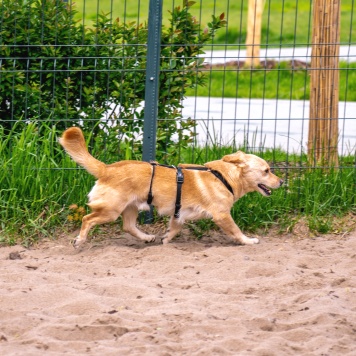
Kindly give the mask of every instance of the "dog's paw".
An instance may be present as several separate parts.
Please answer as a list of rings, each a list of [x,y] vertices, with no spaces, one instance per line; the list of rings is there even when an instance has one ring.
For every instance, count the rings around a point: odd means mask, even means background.
[[[150,243],[155,241],[156,237],[155,235],[147,235],[147,237],[145,237],[145,241],[146,243]]]
[[[259,243],[259,239],[255,238],[250,238],[246,236],[243,236],[241,243],[247,245],[257,244]]]
[[[169,243],[170,240],[166,237],[162,236],[164,237],[161,237],[161,243],[165,245]]]
[[[80,239],[79,236],[75,238],[72,242],[73,247],[77,249],[84,244],[85,240]]]

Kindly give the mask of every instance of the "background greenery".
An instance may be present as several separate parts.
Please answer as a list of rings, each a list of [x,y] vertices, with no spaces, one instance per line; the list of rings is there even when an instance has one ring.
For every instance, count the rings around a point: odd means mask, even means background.
[[[310,28],[311,8],[312,0],[267,0],[263,16],[262,36],[261,43],[277,47],[281,44],[292,44],[305,45],[310,42],[311,32]],[[244,44],[246,36],[247,18],[248,0],[200,0],[196,0],[191,13],[203,24],[210,22],[212,13],[217,16],[224,12],[227,17],[228,25],[225,31],[221,31],[215,38],[214,43],[227,44]],[[126,1],[102,0],[98,1],[92,0],[75,0],[79,12],[76,18],[90,22],[97,19],[97,14],[112,12],[113,18],[118,17],[123,20],[143,22],[147,21],[149,0],[141,0],[138,7],[138,1]],[[347,44],[355,40],[356,28],[352,28],[351,23],[355,16],[356,10],[352,0],[341,0],[341,27],[340,31],[341,41]],[[163,22],[168,23],[167,11],[176,6],[182,6],[183,0],[163,0]]]
[[[138,17],[137,2],[85,1],[77,1],[78,13],[72,12],[58,20],[58,12],[48,5],[48,27],[39,30],[32,26],[27,33],[30,12],[34,23],[43,24],[35,14],[35,6],[28,10],[20,4],[28,4],[30,0],[19,2],[4,0],[1,4],[16,7],[16,12],[2,13],[1,39],[12,43],[15,57],[25,59],[24,63],[10,59],[10,65],[19,64],[17,72],[1,70],[2,121],[10,124],[0,126],[0,243],[13,244],[18,240],[27,246],[42,236],[56,236],[56,229],[76,228],[94,180],[89,174],[76,166],[56,142],[64,126],[71,125],[74,114],[78,123],[84,118],[75,111],[79,108],[93,119],[87,126],[86,138],[91,152],[98,158],[108,163],[127,158],[140,159],[140,154],[132,143],[137,138],[132,134],[131,141],[117,140],[120,132],[140,134],[136,126],[118,126],[118,130],[97,132],[98,125],[90,124],[97,122],[109,104],[106,88],[108,81],[119,106],[127,104],[126,124],[135,114],[142,124],[142,112],[129,110],[143,98],[143,86],[135,69],[138,51],[117,53],[113,48],[99,49],[97,40],[112,40],[111,15],[107,13],[113,5],[114,18],[121,17],[120,23],[130,20],[144,23],[148,0],[141,1]],[[204,1],[204,9],[198,1],[191,9],[200,21],[196,23],[191,16],[183,17],[173,11],[172,2],[164,1],[164,21],[166,28],[163,38],[168,46],[164,48],[168,62],[163,62],[162,89],[160,118],[167,114],[170,123],[180,116],[180,99],[186,94],[219,96],[308,99],[308,71],[302,68],[291,68],[289,63],[283,63],[267,71],[261,68],[251,71],[236,67],[205,69],[207,87],[202,87],[204,76],[193,67],[194,76],[180,76],[170,70],[171,66],[186,70],[184,56],[197,55],[203,48],[209,48],[209,36],[195,42],[200,23],[213,22],[212,30],[222,27],[225,18],[219,18],[222,12],[227,13],[227,2]],[[282,231],[290,231],[299,218],[304,218],[312,231],[323,233],[335,230],[334,218],[349,214],[355,219],[356,209],[355,193],[356,175],[354,156],[340,157],[340,165],[347,168],[336,170],[308,169],[306,157],[283,152],[277,148],[272,151],[263,149],[258,154],[270,162],[286,184],[268,199],[254,193],[245,196],[233,207],[232,214],[241,228],[246,231],[256,231],[276,226]],[[310,1],[267,1],[262,41],[274,45],[308,43]],[[190,137],[178,136],[182,145],[176,145],[163,131],[158,137],[162,144],[159,158],[176,165],[179,161],[202,164],[243,147],[193,147]],[[228,27],[215,31],[214,43],[224,43],[225,39],[236,48],[236,44],[244,42],[245,34],[247,1],[229,1]],[[85,76],[70,78],[67,71],[69,51],[68,43],[84,40],[88,47],[78,47],[77,57],[89,57],[85,65]],[[112,81],[105,60],[99,63],[92,60],[98,53],[100,57],[129,55],[127,76]],[[340,70],[342,88],[339,95],[342,100],[355,100],[356,87],[355,66],[343,63]],[[342,0],[342,41],[349,42],[354,38],[354,29],[350,30],[352,14],[351,1]],[[171,36],[169,19],[175,17],[177,26],[189,27],[193,48],[182,49],[179,45],[183,38]],[[132,23],[116,28],[119,43],[125,34],[126,41],[137,40],[136,25]],[[48,41],[39,53],[31,52],[28,42],[40,37]],[[205,221],[191,225],[195,233],[211,227],[211,223]],[[29,57],[34,59],[34,73],[21,69],[21,65],[27,66]],[[10,57],[12,51],[1,42],[2,59]],[[173,61],[169,41],[172,37],[178,50]],[[58,70],[53,76],[53,58],[58,58]],[[146,25],[142,23],[140,36],[145,40]],[[173,154],[165,157],[168,142]],[[9,103],[14,97],[16,101],[9,112]],[[168,127],[167,132],[176,132],[176,126]],[[167,99],[173,99],[173,105],[167,105]],[[77,97],[79,92],[82,96],[79,106]],[[106,14],[97,17],[97,10]],[[69,207],[78,206],[78,213]],[[112,65],[121,66],[118,60]],[[3,19],[11,19],[6,25]],[[58,46],[63,40],[66,46]]]
[[[305,69],[292,67],[290,62],[282,62],[267,71],[263,68],[251,71],[232,65],[222,68],[211,68],[206,70],[207,85],[188,89],[186,95],[191,95],[234,98],[266,98],[293,99],[298,100],[309,99],[309,72]],[[263,19],[261,45],[270,47],[289,46],[305,46],[311,42],[311,30],[312,0],[284,0],[278,1],[266,0]],[[205,0],[196,2],[191,8],[191,13],[203,24],[210,22],[212,14],[218,15],[225,13],[227,26],[216,33],[213,41],[214,49],[225,49],[244,48],[246,36],[248,0],[227,1]],[[112,16],[128,22],[132,21],[145,22],[147,19],[149,0],[141,0],[139,8],[137,2],[133,1],[129,2],[125,1],[119,3],[111,0],[90,1],[86,0],[80,0],[75,2],[78,13],[76,18],[83,20],[89,24],[98,20],[97,14],[112,12]],[[352,22],[356,17],[356,7],[352,0],[341,0],[341,19],[340,38],[341,44],[348,45],[356,40],[356,26],[352,26]],[[351,101],[356,101],[356,64],[343,62],[340,66],[340,100]],[[163,23],[168,24],[169,20],[168,16],[173,6],[181,6],[183,1],[163,0]],[[206,44],[205,49],[211,48]]]
[[[1,61],[0,84],[0,125],[8,132],[17,119],[34,120],[55,124],[59,130],[74,124],[92,130],[98,138],[107,142],[106,150],[118,151],[118,140],[126,142],[126,159],[141,155],[144,111],[142,104],[145,98],[147,43],[147,25],[134,22],[128,24],[111,18],[109,14],[101,14],[91,28],[72,20],[77,14],[76,8],[60,0],[21,0],[17,1],[3,0],[0,7],[3,15],[0,20],[0,53]],[[169,24],[162,27],[161,46],[161,72],[159,78],[158,116],[163,119],[157,123],[157,157],[164,159],[177,156],[178,152],[172,138],[177,133],[182,146],[193,141],[195,124],[194,120],[183,120],[181,111],[183,98],[188,88],[203,85],[202,60],[197,56],[203,53],[202,48],[215,34],[217,30],[225,26],[224,15],[212,16],[204,31],[200,31],[200,25],[190,13],[191,2],[170,12]]]

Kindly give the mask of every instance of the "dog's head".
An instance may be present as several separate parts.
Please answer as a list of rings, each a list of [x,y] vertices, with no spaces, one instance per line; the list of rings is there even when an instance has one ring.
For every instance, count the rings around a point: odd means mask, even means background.
[[[259,157],[251,154],[246,154],[241,151],[236,152],[236,153],[224,156],[222,159],[225,163],[226,162],[233,164],[241,169],[241,173],[243,178],[243,182],[246,192],[257,191],[265,196],[270,196],[271,192],[270,188],[274,189],[278,188],[283,184],[283,180],[278,177],[272,173],[270,168],[266,161]]]

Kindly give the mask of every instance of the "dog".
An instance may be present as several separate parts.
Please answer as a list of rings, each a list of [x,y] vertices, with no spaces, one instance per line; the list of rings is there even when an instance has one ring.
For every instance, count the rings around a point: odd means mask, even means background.
[[[160,165],[141,161],[121,161],[107,165],[93,157],[88,151],[83,134],[80,128],[72,127],[65,130],[59,142],[75,162],[84,168],[98,180],[88,195],[91,213],[83,217],[81,229],[79,234],[74,241],[74,246],[78,247],[85,243],[90,229],[96,225],[115,221],[121,214],[123,222],[123,230],[146,242],[155,242],[155,236],[147,234],[138,229],[136,225],[139,210],[150,210],[149,202],[154,206],[159,214],[170,216],[169,226],[166,233],[161,239],[164,244],[168,243],[180,232],[185,221],[206,218],[211,218],[235,243],[247,245],[260,243],[257,238],[250,238],[244,235],[234,221],[230,213],[233,204],[246,193],[256,191],[265,196],[271,196],[271,189],[279,188],[283,184],[283,180],[274,175],[266,161],[254,155],[245,153],[241,151],[223,156],[220,160],[208,162],[201,166],[182,164],[177,167]],[[179,182],[179,176],[185,180]]]

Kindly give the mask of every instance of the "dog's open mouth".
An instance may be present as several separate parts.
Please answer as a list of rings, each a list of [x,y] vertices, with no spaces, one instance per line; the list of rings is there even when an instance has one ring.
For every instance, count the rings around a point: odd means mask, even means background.
[[[266,187],[268,186],[264,186],[266,185],[260,183],[259,185],[258,183],[258,187],[266,194],[264,195],[270,196],[272,194],[271,190]]]

